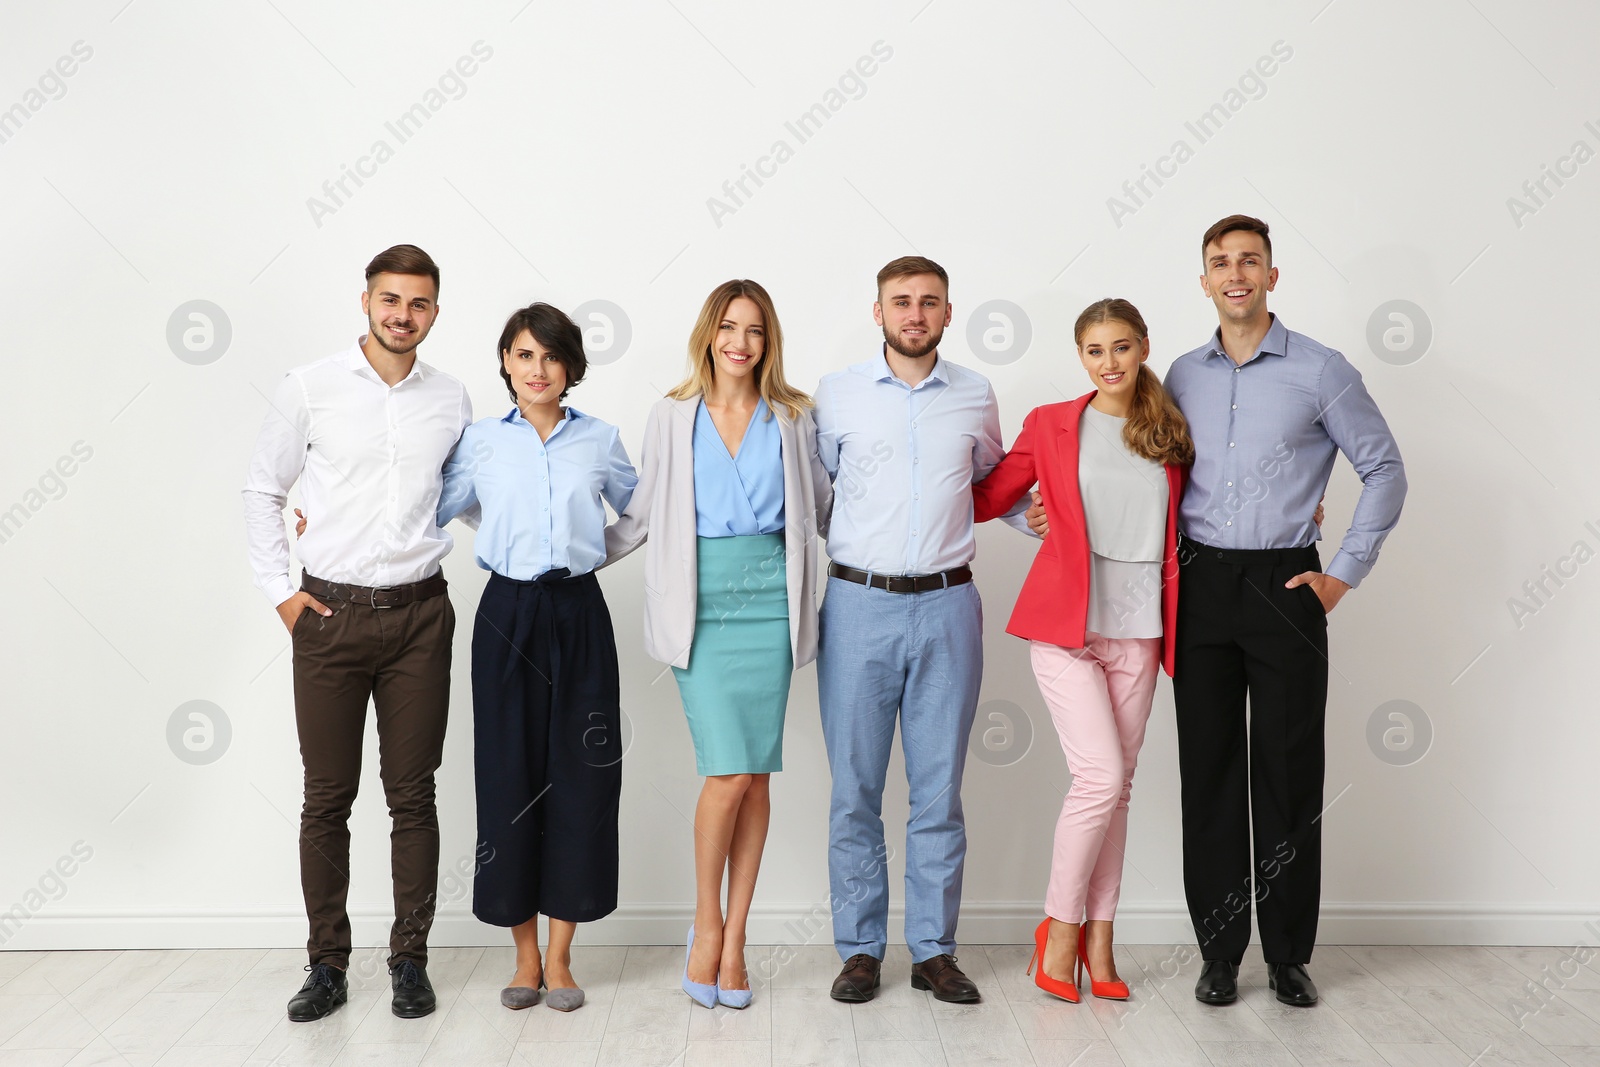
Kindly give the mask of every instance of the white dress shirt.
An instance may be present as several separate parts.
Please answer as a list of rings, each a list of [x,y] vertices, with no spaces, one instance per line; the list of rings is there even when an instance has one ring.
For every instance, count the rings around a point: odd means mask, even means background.
[[[938,356],[928,377],[913,387],[894,376],[882,352],[875,358],[823,377],[815,395],[818,453],[833,481],[834,501],[827,553],[836,563],[888,575],[932,574],[970,563],[975,553],[972,483],[988,474],[1003,456],[997,401],[988,379]],[[1030,501],[1026,495],[1005,517],[1008,523],[1028,533],[1022,514]]]
[[[296,545],[300,563],[309,574],[329,581],[382,588],[418,581],[434,575],[454,542],[435,522],[445,460],[472,419],[470,400],[460,381],[418,360],[406,378],[392,387],[385,384],[368,362],[358,341],[340,354],[291,370],[278,386],[259,434],[244,489],[247,543],[256,584],[275,606],[296,593],[300,584],[290,576],[290,555],[284,516],[288,492],[298,479],[308,528]]]

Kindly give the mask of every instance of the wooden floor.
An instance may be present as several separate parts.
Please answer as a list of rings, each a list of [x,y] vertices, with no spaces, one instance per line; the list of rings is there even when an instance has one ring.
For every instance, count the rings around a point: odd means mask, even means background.
[[[681,947],[577,948],[573,968],[588,991],[588,1004],[570,1015],[539,1007],[515,1013],[498,1005],[498,991],[510,973],[511,949],[435,949],[429,968],[441,1006],[421,1021],[392,1017],[381,952],[367,951],[351,962],[351,1002],[326,1021],[294,1025],[284,1018],[284,1004],[303,979],[303,955],[297,950],[246,950],[0,953],[0,1067],[107,1064],[212,1067],[315,1065],[684,1065],[908,1065],[985,1063],[1132,1067],[1375,1064],[1409,1067],[1600,1066],[1600,969],[1575,966],[1552,948],[1320,948],[1311,969],[1323,1002],[1312,1010],[1282,1007],[1266,989],[1263,964],[1246,962],[1239,1004],[1209,1009],[1191,998],[1198,965],[1188,947],[1135,946],[1119,950],[1119,968],[1134,990],[1131,1001],[1066,1004],[1041,994],[1023,974],[1029,950],[1021,945],[966,948],[959,961],[986,995],[980,1005],[948,1006],[910,989],[905,948],[891,948],[879,997],[870,1004],[849,1007],[829,1001],[825,990],[839,963],[830,947],[749,950],[751,975],[773,974],[746,1012],[700,1009],[679,990]],[[1535,996],[1530,981],[1542,979],[1547,990]]]

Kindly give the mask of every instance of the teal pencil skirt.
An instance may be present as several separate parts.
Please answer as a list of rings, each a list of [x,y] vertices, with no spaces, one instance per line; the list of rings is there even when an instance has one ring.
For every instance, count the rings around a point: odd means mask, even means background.
[[[702,776],[774,772],[782,770],[782,738],[793,667],[788,611],[784,535],[776,534],[696,539],[698,573],[696,622],[688,669],[674,669],[696,752],[698,773]]]

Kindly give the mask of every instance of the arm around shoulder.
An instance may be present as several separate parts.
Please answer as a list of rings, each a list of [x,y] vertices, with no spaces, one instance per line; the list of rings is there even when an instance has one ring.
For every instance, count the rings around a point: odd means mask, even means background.
[[[604,531],[606,558],[600,566],[605,567],[636,550],[648,538],[651,506],[660,477],[665,439],[661,432],[663,403],[658,402],[651,410],[647,418],[636,481],[620,515]]]
[[[833,501],[833,480],[820,456],[815,419],[810,411],[803,411],[798,426],[801,444],[806,453],[815,502],[815,521],[817,536],[826,539],[830,526]]]
[[[973,485],[974,521],[984,522],[1016,512],[1018,503],[1027,498],[1027,492],[1038,480],[1034,447],[1038,408],[1026,417],[1013,446],[985,476]]]

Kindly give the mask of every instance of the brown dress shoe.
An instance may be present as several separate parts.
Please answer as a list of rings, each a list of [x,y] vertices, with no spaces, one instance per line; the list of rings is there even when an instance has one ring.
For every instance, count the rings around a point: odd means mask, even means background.
[[[881,960],[863,953],[854,955],[846,961],[841,971],[832,984],[830,991],[831,998],[837,1001],[855,1003],[865,1002],[872,999],[880,983]]]
[[[954,1003],[968,1003],[980,1001],[981,997],[975,983],[962,972],[957,965],[957,957],[947,954],[941,954],[913,965],[911,983],[914,989],[931,990],[937,1000]]]

